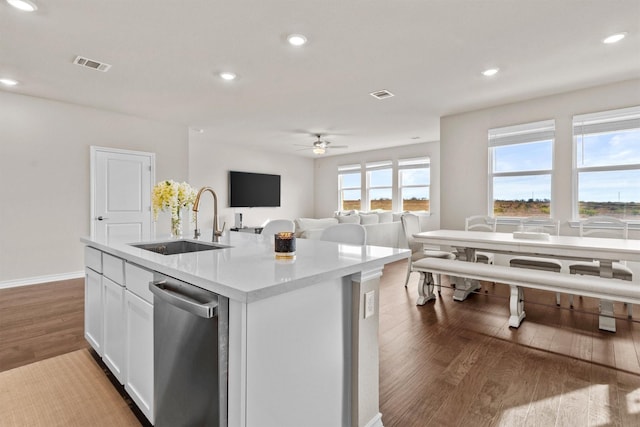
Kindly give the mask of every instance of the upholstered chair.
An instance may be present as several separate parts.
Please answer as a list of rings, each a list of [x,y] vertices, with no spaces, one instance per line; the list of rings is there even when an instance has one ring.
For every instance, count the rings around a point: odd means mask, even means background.
[[[320,240],[330,241],[340,243],[358,245],[366,245],[366,230],[362,225],[353,223],[343,223],[330,226],[323,230],[320,236]]]
[[[562,263],[558,260],[550,258],[530,257],[525,256],[515,257],[510,260],[510,267],[525,268],[545,271],[560,272],[562,268]],[[559,235],[559,228],[560,222],[547,218],[522,218],[519,227],[519,231],[528,232],[545,233],[556,236]],[[561,300],[560,293],[556,293],[556,305],[560,305]],[[573,307],[573,296],[570,296],[570,306]]]
[[[410,275],[413,270],[413,263],[421,259],[431,257],[449,259],[455,259],[455,255],[453,253],[445,251],[429,249],[425,249],[423,243],[417,242],[413,235],[420,232],[419,218],[413,214],[403,214],[401,220],[403,229],[408,245],[408,246],[412,253],[409,259],[407,272],[404,286],[407,287]],[[441,290],[441,278],[439,274],[436,274],[434,280],[438,288],[439,293]]]

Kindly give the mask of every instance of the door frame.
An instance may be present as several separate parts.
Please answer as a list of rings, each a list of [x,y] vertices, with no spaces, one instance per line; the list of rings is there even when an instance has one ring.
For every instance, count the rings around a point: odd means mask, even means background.
[[[101,152],[123,154],[129,154],[141,156],[146,156],[150,158],[150,181],[149,194],[151,194],[156,179],[155,176],[155,172],[156,168],[155,164],[156,154],[152,152],[147,152],[96,146],[90,146],[90,234],[91,238],[95,238],[95,220],[96,184],[96,153]],[[153,236],[153,231],[154,224],[152,214],[152,209],[149,210],[150,222],[150,236]]]

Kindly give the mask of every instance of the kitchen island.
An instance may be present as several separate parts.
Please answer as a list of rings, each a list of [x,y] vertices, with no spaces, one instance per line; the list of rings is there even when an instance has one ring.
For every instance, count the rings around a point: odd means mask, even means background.
[[[228,425],[233,427],[338,426],[383,426],[378,405],[378,313],[379,279],[385,264],[407,258],[411,252],[404,249],[368,246],[361,247],[314,240],[298,239],[295,260],[275,260],[272,237],[242,233],[228,233],[218,242],[227,248],[172,255],[162,255],[122,243],[108,244],[88,238],[81,239],[87,246],[87,272],[96,275],[92,268],[104,273],[104,278],[118,276],[122,264],[122,292],[142,288],[132,280],[142,277],[168,276],[229,298],[228,385]],[[89,300],[86,305],[88,339],[110,368],[117,365],[113,356],[107,357],[107,316],[115,310],[106,308],[109,299],[104,297],[103,326],[92,334],[91,324],[99,323]],[[133,362],[120,363],[122,382],[128,384],[127,378],[136,374]],[[153,422],[153,403],[150,399],[132,396],[139,406],[148,405],[146,415]],[[107,275],[108,265],[114,265],[115,259],[118,272]],[[88,291],[86,299],[103,299]],[[131,386],[134,395],[140,392],[141,386]],[[122,352],[132,354],[124,342]],[[103,328],[105,344],[98,342],[103,338],[99,330]],[[98,256],[102,257],[100,267],[96,267]],[[135,338],[130,345],[141,342]],[[206,230],[202,236],[212,236]]]

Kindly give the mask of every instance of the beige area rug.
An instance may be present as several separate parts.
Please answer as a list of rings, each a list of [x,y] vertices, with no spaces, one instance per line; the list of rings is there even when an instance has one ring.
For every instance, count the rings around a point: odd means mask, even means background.
[[[87,350],[83,349],[60,356],[48,359],[0,373],[0,427],[44,426],[141,426],[125,402]]]

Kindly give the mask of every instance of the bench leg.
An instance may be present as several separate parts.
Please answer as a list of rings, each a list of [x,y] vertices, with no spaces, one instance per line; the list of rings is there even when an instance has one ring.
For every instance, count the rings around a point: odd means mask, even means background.
[[[434,282],[432,273],[420,271],[420,280],[418,284],[418,292],[419,296],[416,303],[418,305],[424,305],[428,301],[437,299],[434,293]]]
[[[611,332],[616,332],[616,327],[613,308],[613,302],[608,300],[600,300],[600,304],[599,309],[600,309],[599,324],[599,329]]]
[[[524,309],[524,296],[522,287],[510,285],[510,310],[509,327],[518,328],[526,316]]]
[[[466,299],[470,294],[477,290],[481,289],[480,283],[478,280],[459,277],[451,277],[451,281],[455,283],[455,289],[453,297],[454,301],[462,301]]]

